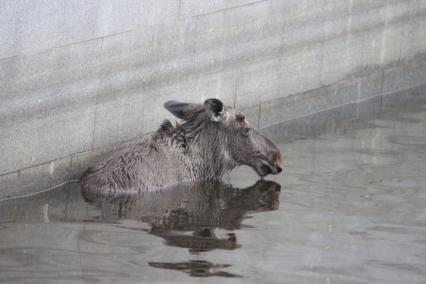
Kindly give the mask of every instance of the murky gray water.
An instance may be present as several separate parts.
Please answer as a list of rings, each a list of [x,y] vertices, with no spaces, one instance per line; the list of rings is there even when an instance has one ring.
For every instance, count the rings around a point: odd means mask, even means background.
[[[418,89],[393,96],[375,99],[361,105],[349,106],[295,122],[277,125],[263,131],[280,145],[285,157],[285,175],[270,177],[265,181],[258,181],[255,173],[247,168],[240,168],[222,183],[207,184],[203,183],[185,184],[170,189],[138,196],[107,198],[88,203],[81,196],[78,184],[69,184],[61,188],[30,197],[0,202],[0,282],[11,283],[147,283],[151,282],[200,283],[426,283],[426,92]]]

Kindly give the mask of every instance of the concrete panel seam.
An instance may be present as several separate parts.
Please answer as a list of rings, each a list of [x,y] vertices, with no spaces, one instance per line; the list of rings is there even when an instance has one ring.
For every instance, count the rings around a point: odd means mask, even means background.
[[[96,122],[97,118],[98,98],[100,89],[99,78],[98,79],[98,86],[95,97],[94,114],[93,128],[92,133],[92,143],[91,148],[93,151],[94,146],[95,138]],[[102,62],[103,43],[104,38],[102,38],[101,41],[100,51],[99,58],[99,66],[101,66]]]
[[[6,197],[2,199],[0,199],[0,203],[1,202],[18,199],[23,198],[25,198],[40,194],[51,190],[73,182],[77,182],[80,180],[76,179],[71,179],[58,184],[54,185],[50,187],[36,192],[25,194],[20,195],[11,197]]]
[[[394,90],[392,90],[388,92],[382,94],[383,96],[387,95],[391,95],[391,94],[404,91],[416,88],[421,86],[425,84],[425,82],[421,82],[415,85],[404,87],[400,89]],[[373,96],[372,98],[379,96],[381,95],[376,95],[378,96]],[[367,100],[369,99],[364,99]]]
[[[179,0],[178,7],[178,19],[182,18],[180,17],[181,13],[182,0]]]
[[[70,47],[70,46],[83,44],[91,41],[100,40],[104,38],[110,37],[114,36],[131,32],[132,30],[128,30],[124,31],[107,35],[104,35],[86,40],[78,41],[66,44],[54,46],[36,51],[37,52],[25,52],[21,54],[11,56],[2,58],[0,58],[0,64],[2,62],[1,61],[11,59],[16,57],[16,58],[28,56],[33,56],[44,53],[45,52],[54,49]]]
[[[258,108],[259,108],[258,112],[257,127],[259,130],[260,126],[261,115],[262,109],[262,102],[259,102]]]
[[[259,0],[259,1],[248,3],[241,5],[237,6],[233,6],[215,10],[203,13],[197,14],[190,16],[185,17],[181,17],[180,8],[179,6],[179,14],[178,18],[179,20],[183,20],[191,18],[203,17],[204,16],[213,14],[217,13],[221,13],[227,11],[234,10],[245,7],[249,6],[253,6],[263,2],[267,2],[270,0]],[[183,0],[179,0],[181,1]]]

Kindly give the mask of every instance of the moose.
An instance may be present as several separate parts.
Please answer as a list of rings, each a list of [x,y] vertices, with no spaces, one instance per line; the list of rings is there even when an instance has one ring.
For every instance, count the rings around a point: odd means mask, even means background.
[[[263,177],[269,174],[279,174],[282,170],[282,157],[279,149],[273,142],[252,127],[243,114],[230,107],[223,104],[220,100],[214,98],[205,100],[203,104],[199,104],[169,101],[164,104],[165,108],[182,122],[173,126],[170,120],[164,120],[158,130],[146,136],[142,142],[122,150],[114,154],[109,158],[90,168],[84,173],[81,179],[82,190],[102,195],[108,192],[142,192],[167,187],[178,183],[202,180],[220,180],[223,175],[240,165],[246,165],[254,169],[259,176]]]

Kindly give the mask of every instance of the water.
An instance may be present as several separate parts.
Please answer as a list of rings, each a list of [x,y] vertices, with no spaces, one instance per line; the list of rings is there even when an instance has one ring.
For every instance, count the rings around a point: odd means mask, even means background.
[[[275,126],[262,130],[278,143],[284,154],[285,175],[267,177],[267,181],[258,181],[255,173],[247,168],[241,168],[225,179],[224,183],[203,183],[185,184],[159,192],[138,196],[107,198],[87,203],[81,195],[79,186],[75,183],[30,197],[0,202],[0,283],[148,283],[153,282],[196,283],[426,283],[426,95],[423,87],[393,96],[375,99],[360,105],[353,105],[320,114],[313,117]]]

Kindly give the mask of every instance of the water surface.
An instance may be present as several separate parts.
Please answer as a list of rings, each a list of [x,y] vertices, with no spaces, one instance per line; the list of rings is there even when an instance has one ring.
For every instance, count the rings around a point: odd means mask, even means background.
[[[426,283],[426,95],[423,87],[413,90],[330,111],[308,118],[276,125],[262,131],[278,143],[284,154],[285,174],[259,181],[255,173],[247,168],[239,168],[221,183],[198,183],[184,184],[157,192],[131,196],[109,197],[88,202],[82,197],[78,184],[72,183],[57,189],[29,197],[0,202],[0,283],[150,283],[154,282],[193,283]]]

